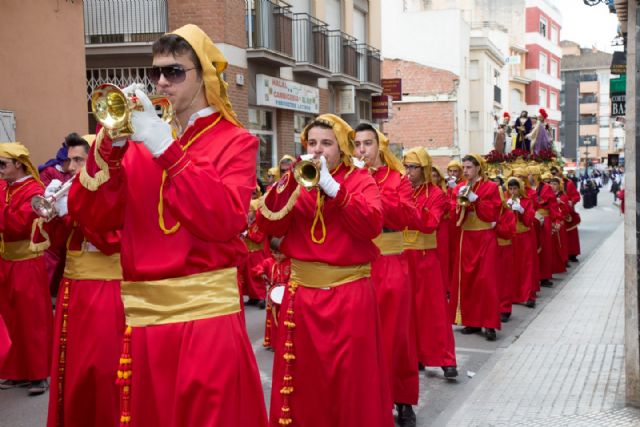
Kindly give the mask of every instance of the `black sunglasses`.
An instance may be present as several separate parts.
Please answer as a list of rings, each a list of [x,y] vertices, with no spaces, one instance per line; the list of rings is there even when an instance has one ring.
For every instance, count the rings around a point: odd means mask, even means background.
[[[186,72],[193,70],[198,68],[196,67],[185,69],[180,66],[176,65],[170,65],[168,66],[154,66],[148,71],[148,75],[153,84],[157,84],[160,79],[161,75],[170,83],[180,83],[184,81],[186,77]]]

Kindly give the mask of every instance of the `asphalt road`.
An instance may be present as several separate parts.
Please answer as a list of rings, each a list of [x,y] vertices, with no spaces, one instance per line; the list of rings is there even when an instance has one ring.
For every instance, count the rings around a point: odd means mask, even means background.
[[[459,376],[456,380],[445,380],[440,369],[428,369],[421,375],[420,386],[420,400],[417,410],[419,426],[444,425],[453,412],[474,388],[473,375],[482,370],[485,363],[497,349],[508,346],[516,339],[550,299],[557,293],[563,282],[579,265],[573,264],[572,268],[568,273],[556,276],[553,288],[543,288],[539,295],[537,308],[531,309],[521,306],[514,306],[511,319],[498,334],[498,339],[494,342],[487,342],[482,335],[465,336],[460,334],[457,326],[455,334]],[[36,397],[28,397],[25,388],[15,390],[0,391],[0,427],[36,427],[45,425],[48,399],[48,394]],[[582,220],[580,231],[582,250],[581,261],[585,262],[591,254],[622,220],[617,206],[613,205],[611,192],[602,191],[599,196],[599,206],[589,210],[581,210]],[[273,353],[262,348],[265,312],[254,307],[247,307],[246,314],[248,332],[256,355],[265,392],[265,399],[268,408],[271,385],[271,372]]]

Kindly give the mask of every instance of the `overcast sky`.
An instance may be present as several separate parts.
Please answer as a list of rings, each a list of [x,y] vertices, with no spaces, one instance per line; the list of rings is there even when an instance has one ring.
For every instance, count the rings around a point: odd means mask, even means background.
[[[562,14],[563,18],[561,33],[561,39],[574,41],[578,43],[583,47],[590,47],[594,45],[600,50],[611,52],[615,49],[611,45],[612,40],[616,34],[618,22],[616,15],[609,13],[608,7],[602,3],[592,7],[584,5],[583,0],[556,0],[556,5]]]

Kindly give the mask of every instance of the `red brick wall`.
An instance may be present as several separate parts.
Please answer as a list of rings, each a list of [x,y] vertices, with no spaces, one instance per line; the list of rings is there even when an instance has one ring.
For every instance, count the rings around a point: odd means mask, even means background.
[[[330,94],[328,89],[319,89],[320,97],[319,114],[329,113],[329,98]]]
[[[277,140],[277,154],[279,159],[285,154],[295,155],[294,131],[293,120],[294,112],[290,110],[278,109],[277,112],[276,124]]]
[[[382,64],[382,78],[402,78],[402,90],[404,94],[415,95],[425,95],[445,93],[451,93],[455,88],[455,81],[459,79],[455,74],[448,71],[430,67],[409,61],[398,60],[394,59],[385,59]]]
[[[228,94],[233,107],[241,123],[246,126],[248,119],[248,86],[246,82],[248,82],[248,71],[244,68],[229,65],[225,73],[225,78],[228,84]],[[245,84],[242,86],[236,84],[236,75],[243,73]]]
[[[224,1],[220,0],[168,0],[169,29],[173,30],[189,23],[200,26],[215,42],[221,42],[231,44],[238,47],[246,48],[245,20],[245,2],[241,0]]]

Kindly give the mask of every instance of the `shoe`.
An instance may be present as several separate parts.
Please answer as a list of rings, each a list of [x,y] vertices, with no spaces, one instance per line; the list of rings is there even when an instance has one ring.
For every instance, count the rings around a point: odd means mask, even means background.
[[[576,263],[580,262],[577,257],[577,256],[574,255],[569,257],[569,261]]]
[[[501,322],[504,323],[508,322],[510,318],[511,314],[512,313],[506,312],[500,314]]]
[[[266,304],[265,300],[259,300],[257,304],[257,305],[260,310],[264,310],[266,308]]]
[[[419,362],[418,365],[418,369],[419,371],[423,371],[425,370],[425,366],[423,364]]]
[[[551,280],[547,279],[543,279],[542,281],[541,279],[540,285],[543,287],[551,287],[553,286],[553,282]]]
[[[495,330],[496,329],[488,328],[486,329],[485,330],[485,335],[487,340],[490,341],[494,341],[498,338],[497,337]]]
[[[245,306],[257,306],[261,300],[253,298],[249,298],[245,304]]]
[[[400,427],[416,427],[416,416],[411,405],[403,404],[396,404],[398,415],[397,421]]]
[[[23,387],[31,383],[29,381],[17,380],[3,380],[1,381],[0,382],[0,389],[4,390],[9,389],[21,387]]]
[[[29,386],[28,391],[29,395],[33,396],[43,394],[46,390],[48,385],[47,384],[46,380],[39,380],[37,381],[32,381]]]
[[[524,305],[529,308],[534,308],[536,305],[536,301],[534,300],[527,300]]]
[[[481,332],[481,328],[479,327],[464,327],[460,332],[465,335],[468,335],[476,333]]]
[[[447,378],[454,378],[458,376],[458,372],[456,367],[454,366],[443,366],[442,369],[444,373],[444,377]]]

